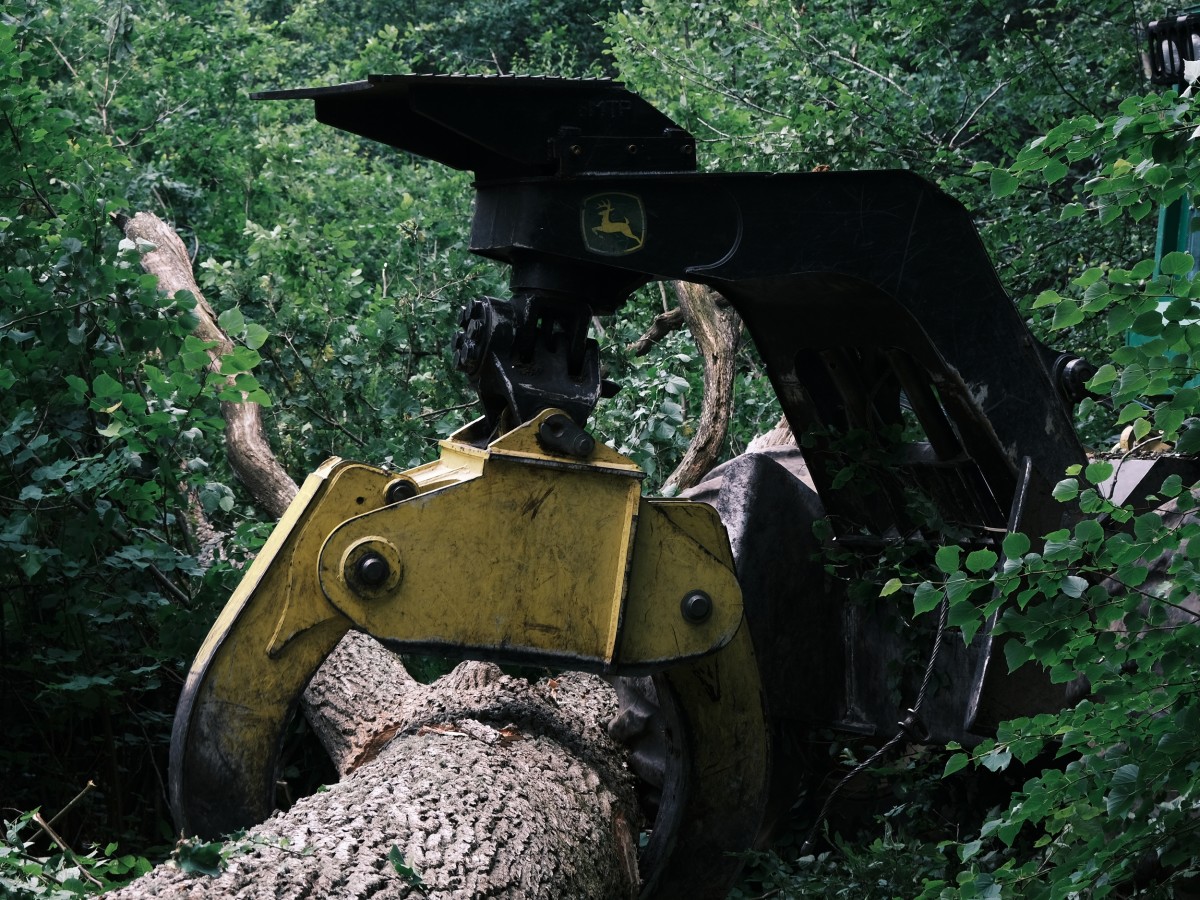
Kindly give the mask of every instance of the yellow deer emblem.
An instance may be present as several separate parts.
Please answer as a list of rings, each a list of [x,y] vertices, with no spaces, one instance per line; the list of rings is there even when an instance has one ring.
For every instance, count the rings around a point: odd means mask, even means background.
[[[588,205],[592,207],[592,214],[584,221],[585,242],[592,251],[606,255],[621,255],[638,251],[644,244],[644,218],[640,201],[636,196],[624,194],[611,194],[589,198]],[[621,200],[619,210],[614,205],[614,199]],[[596,215],[600,216],[598,224],[590,224],[596,222]]]

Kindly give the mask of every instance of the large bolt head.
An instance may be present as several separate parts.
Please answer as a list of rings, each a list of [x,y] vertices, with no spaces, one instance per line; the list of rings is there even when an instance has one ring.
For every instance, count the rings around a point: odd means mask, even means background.
[[[379,587],[386,583],[391,574],[391,569],[386,559],[377,552],[369,552],[359,559],[354,568],[355,579],[366,587]]]
[[[413,482],[405,480],[397,480],[388,486],[385,495],[386,502],[390,504],[400,502],[416,496],[419,491],[417,487]]]
[[[685,595],[681,602],[681,612],[685,620],[693,624],[701,624],[711,616],[713,609],[713,603],[711,597],[703,591],[695,590]]]

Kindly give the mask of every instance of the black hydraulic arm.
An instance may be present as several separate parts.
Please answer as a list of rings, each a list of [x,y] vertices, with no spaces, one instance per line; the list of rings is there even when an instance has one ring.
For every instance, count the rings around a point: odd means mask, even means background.
[[[1041,352],[998,280],[965,208],[910,171],[743,174],[696,173],[694,139],[618,82],[517,77],[374,76],[347,85],[259,94],[266,99],[312,98],[320,121],[475,173],[477,191],[471,250],[511,265],[513,303],[476,314],[504,321],[494,347],[480,325],[460,339],[460,362],[479,382],[490,415],[524,419],[550,395],[582,425],[601,391],[594,353],[580,332],[592,315],[612,313],[641,285],[658,279],[682,279],[713,286],[734,304],[754,338],[786,416],[797,434],[816,435],[806,455],[830,515],[885,530],[898,510],[856,507],[853,499],[828,490],[838,460],[826,450],[829,435],[896,424],[898,394],[920,420],[935,464],[956,469],[957,486],[946,495],[954,516],[975,525],[1004,526],[1025,457],[1049,484],[1084,455]]]

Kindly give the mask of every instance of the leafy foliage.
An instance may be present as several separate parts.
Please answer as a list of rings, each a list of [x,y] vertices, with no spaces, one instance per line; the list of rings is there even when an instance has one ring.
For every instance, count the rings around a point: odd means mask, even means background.
[[[35,809],[4,823],[5,831],[4,840],[0,844],[0,893],[13,900],[57,900],[104,891],[150,870],[152,864],[145,858],[127,854],[116,857],[118,847],[114,842],[103,849],[96,848],[82,855],[63,849],[49,855],[39,855],[35,845],[33,824],[39,813]]]
[[[984,2],[967,7],[896,0],[844,3],[836,14],[800,2],[731,3],[707,0],[682,6],[662,0],[649,0],[614,17],[611,48],[624,79],[696,135],[707,165],[723,170],[808,171],[823,169],[910,168],[936,181],[973,212],[1007,289],[1024,304],[1058,284],[1058,274],[1078,266],[1082,247],[1095,259],[1117,258],[1141,251],[1152,236],[1123,219],[1107,223],[1083,216],[1067,232],[1057,222],[1058,209],[1077,200],[1087,174],[1081,169],[1043,168],[1040,191],[991,190],[992,179],[1008,184],[1012,174],[1002,167],[1030,140],[1075,117],[1096,117],[1142,87],[1134,8],[1121,0],[1100,3],[1054,0],[1032,3]],[[1106,357],[1115,344],[1081,323],[1066,336],[1072,348]]]
[[[91,772],[102,786],[81,806],[113,835],[155,816],[160,790],[158,748],[144,737],[167,729],[179,663],[200,636],[205,597],[196,543],[186,516],[188,494],[203,493],[224,476],[207,470],[203,446],[220,438],[215,392],[189,354],[190,298],[166,299],[140,270],[137,252],[108,221],[115,205],[99,173],[122,164],[111,144],[79,133],[75,117],[39,86],[57,71],[46,15],[8,7],[0,27],[0,112],[8,135],[0,144],[0,176],[5,215],[0,220],[0,249],[9,264],[0,279],[0,349],[0,457],[3,461],[0,542],[4,587],[0,658],[4,694],[11,698],[4,756],[11,802],[31,806],[65,800]],[[60,785],[51,796],[36,796],[48,784]]]
[[[984,215],[984,236],[1041,335],[1107,361],[1090,385],[1113,411],[1089,400],[1080,411],[1092,437],[1105,441],[1128,425],[1134,442],[1168,441],[1187,453],[1197,449],[1192,257],[1184,252],[1146,260],[1155,209],[1196,191],[1193,101],[1169,93],[1140,96],[1132,69],[1118,60],[1130,9],[1089,10],[1085,29],[1068,3],[978,6],[968,28],[957,10],[893,3],[853,6],[837,21],[791,4],[693,4],[694,16],[650,3],[616,18],[614,49],[624,72],[641,72],[660,102],[716,148],[721,167],[790,168],[901,163],[932,175]],[[1059,758],[966,834],[921,861],[908,889],[858,878],[863,857],[878,870],[884,859],[839,843],[837,859],[801,857],[787,867],[768,866],[755,884],[764,889],[805,895],[823,877],[826,893],[873,897],[873,890],[931,896],[1071,896],[1167,889],[1194,876],[1196,862],[1188,840],[1195,783],[1194,672],[1185,658],[1196,616],[1190,487],[1169,478],[1151,511],[1113,508],[1096,487],[1119,461],[1097,462],[1059,484],[1054,495],[1083,512],[1071,529],[1047,536],[1034,552],[1031,537],[1009,535],[1001,570],[995,549],[943,546],[932,561],[938,577],[925,581],[910,567],[881,580],[883,597],[909,592],[917,617],[948,601],[950,623],[968,641],[995,612],[1010,668],[1038,663],[1059,682],[1087,676],[1093,699],[1057,715],[1017,719],[971,753],[955,751],[943,765],[947,778],[973,767],[997,773],[1056,753]],[[911,833],[889,837],[891,843],[929,846]],[[1126,346],[1130,329],[1148,339]]]

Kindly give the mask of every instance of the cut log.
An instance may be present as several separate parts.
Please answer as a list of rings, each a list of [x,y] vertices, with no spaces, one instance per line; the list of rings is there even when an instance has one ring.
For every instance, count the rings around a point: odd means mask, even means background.
[[[127,900],[155,897],[266,900],[307,897],[550,898],[630,898],[638,895],[636,801],[622,751],[606,737],[602,723],[616,714],[615,695],[600,678],[572,674],[535,683],[508,676],[491,664],[466,663],[430,686],[412,681],[396,658],[368,637],[351,633],[339,646],[305,693],[311,720],[344,779],[223,845],[224,870],[216,876],[185,872],[177,862],[167,863],[109,897]],[[416,875],[401,873],[397,861]]]

